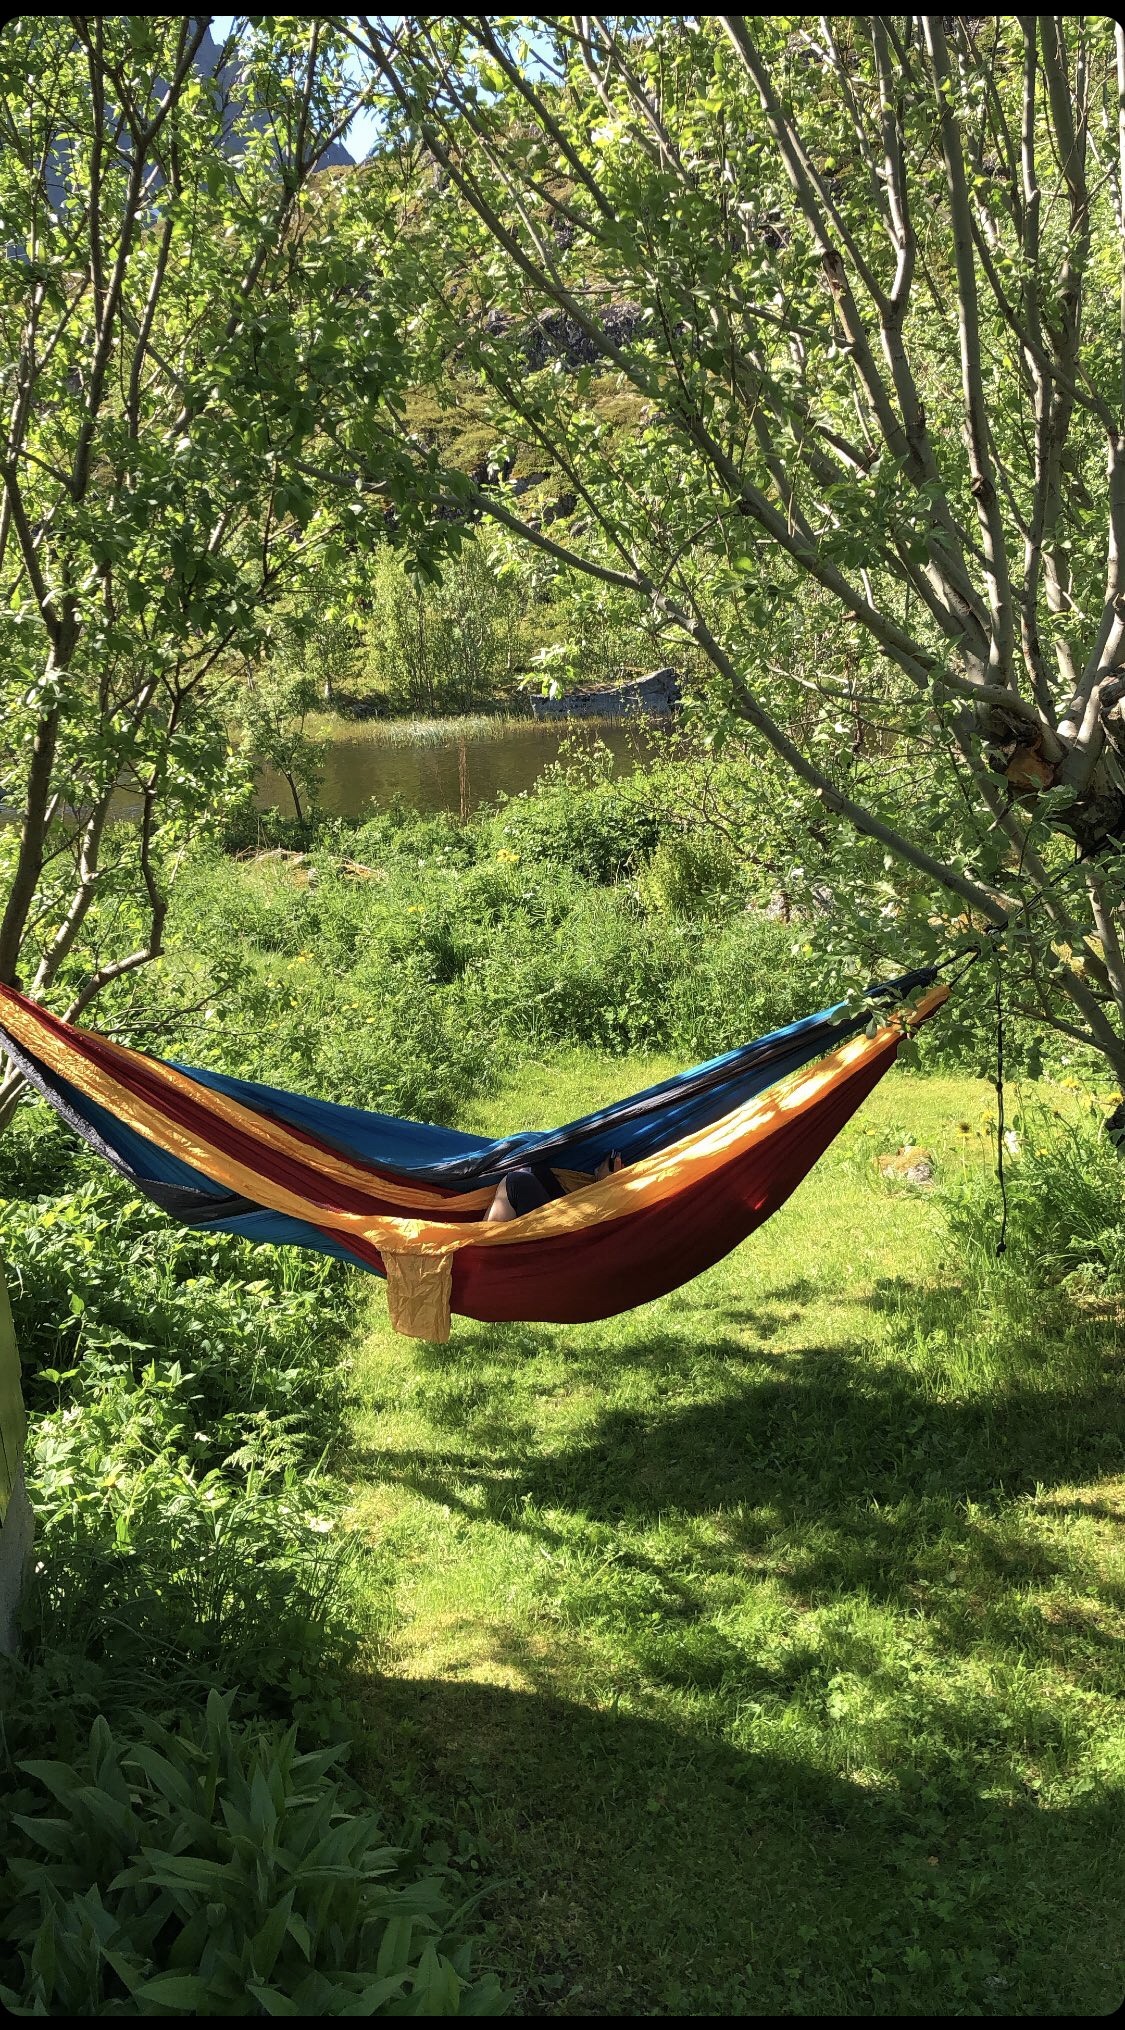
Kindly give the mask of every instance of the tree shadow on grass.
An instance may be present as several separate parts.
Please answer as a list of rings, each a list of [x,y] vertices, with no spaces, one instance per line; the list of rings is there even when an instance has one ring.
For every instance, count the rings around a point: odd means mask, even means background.
[[[652,1519],[671,1507],[691,1515],[747,1505],[798,1515],[860,1504],[881,1509],[929,1501],[992,1503],[1061,1483],[1087,1482],[1119,1472],[1125,1452],[1125,1400],[1113,1355],[1081,1386],[1006,1383],[996,1396],[965,1395],[935,1399],[929,1381],[902,1365],[873,1362],[865,1345],[790,1347],[782,1370],[762,1372],[756,1360],[748,1373],[742,1344],[713,1342],[713,1351],[731,1356],[727,1383],[720,1398],[649,1409],[611,1404],[596,1414],[581,1440],[551,1452],[529,1447],[521,1406],[515,1406],[515,1429],[501,1417],[485,1443],[475,1421],[458,1447],[402,1452],[375,1446],[365,1458],[378,1477],[407,1481],[432,1498],[456,1499],[457,1482],[474,1487],[490,1520],[515,1520],[512,1472],[538,1506],[576,1508],[594,1520]],[[654,1365],[675,1365],[679,1343],[668,1335],[649,1344]]]
[[[1125,1821],[1109,1781],[1065,1807],[1038,1803],[1036,1769],[1072,1785],[1082,1758],[1058,1678],[1020,1689],[1022,1664],[1051,1666],[1088,1692],[1120,1687],[1123,1651],[1111,1624],[1123,1590],[1091,1577],[1081,1545],[1039,1520],[1117,1511],[1077,1490],[1121,1472],[1125,1419],[1116,1342],[1108,1332],[1030,1373],[1022,1362],[1028,1321],[1014,1320],[988,1387],[936,1390],[932,1353],[918,1363],[863,1342],[747,1347],[794,1291],[736,1314],[707,1341],[707,1397],[688,1399],[700,1342],[663,1318],[632,1350],[655,1379],[646,1401],[595,1406],[578,1433],[546,1447],[516,1389],[503,1405],[505,1364],[526,1360],[529,1340],[465,1333],[453,1373],[499,1372],[475,1414],[452,1388],[438,1451],[372,1448],[366,1472],[554,1551],[563,1624],[506,1617],[487,1626],[491,1664],[516,1669],[533,1693],[425,1679],[375,1685],[373,1723],[393,1761],[406,1742],[434,1786],[466,1785],[510,1885],[500,1895],[500,1934],[528,2014],[1102,2013],[1118,2001],[1121,1982],[1114,1885]],[[577,1627],[625,1698],[677,1713],[677,1724],[566,1702],[567,1643]],[[759,1580],[794,1607],[783,1644],[728,1630],[715,1602],[749,1600]],[[912,1292],[904,1282],[873,1295],[922,1338],[956,1317],[956,1292]],[[860,1715],[854,1766],[882,1772],[875,1781],[849,1780],[831,1702],[854,1686]],[[915,1683],[869,1610],[894,1609],[926,1669]],[[599,1353],[585,1344],[576,1363],[589,1397]],[[419,1361],[437,1382],[447,1355],[435,1349]],[[582,1555],[611,1544],[611,1570]],[[617,1347],[599,1352],[605,1381]]]
[[[912,1769],[878,1792],[793,1757],[744,1749],[619,1710],[594,1711],[556,1697],[547,1668],[511,1635],[512,1658],[539,1687],[531,1693],[439,1680],[377,1680],[366,1692],[376,1779],[428,1793],[484,1837],[501,1886],[491,1900],[498,1958],[525,2015],[1103,2013],[1117,2002],[1122,1980],[1113,1887],[1123,1857],[1121,1816],[1109,1799],[1057,1811],[947,1783],[936,1805],[923,1775]]]
[[[692,1535],[689,1574],[625,1548],[616,1562],[651,1571],[683,1617],[702,1611],[702,1592],[710,1573],[771,1579],[805,1606],[862,1596],[927,1617],[932,1640],[964,1655],[986,1635],[1032,1656],[1120,1679],[1122,1643],[1095,1611],[1052,1616],[1013,1605],[1022,1588],[1085,1595],[1089,1577],[1062,1533],[1037,1527],[1027,1498],[1120,1473],[1125,1450],[1125,1410],[1116,1346],[1107,1335],[1096,1360],[1087,1347],[1073,1377],[1063,1365],[1052,1378],[1006,1374],[992,1392],[934,1395],[931,1377],[905,1363],[874,1357],[862,1343],[789,1347],[782,1365],[765,1364],[734,1339],[711,1343],[728,1367],[720,1396],[641,1407],[609,1404],[588,1419],[581,1435],[550,1450],[519,1410],[510,1419],[494,1406],[441,1451],[374,1449],[364,1471],[482,1521],[559,1543],[568,1518],[639,1534],[671,1516],[709,1524]],[[665,1333],[648,1341],[654,1369],[674,1369],[685,1357],[678,1335]],[[1102,1580],[1100,1608],[1125,1606],[1125,1590]],[[1066,1498],[1051,1513],[1066,1518]]]

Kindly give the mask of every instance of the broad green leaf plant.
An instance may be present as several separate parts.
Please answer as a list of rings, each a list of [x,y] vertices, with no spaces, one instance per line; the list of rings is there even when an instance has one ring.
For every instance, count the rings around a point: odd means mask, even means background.
[[[295,1731],[239,1726],[230,1719],[231,1697],[211,1692],[204,1715],[172,1731],[151,1725],[143,1738],[119,1740],[99,1716],[80,1762],[25,1761],[32,1809],[16,1815],[24,1851],[10,1857],[8,1883],[0,1902],[0,1934],[18,1941],[23,1977],[20,1991],[0,1988],[0,2000],[15,2014],[244,2016],[437,2015],[501,2014],[503,1998],[494,1977],[474,1975],[441,1867],[423,1873],[386,1840],[369,1806],[340,1778],[338,1747],[298,1753]]]

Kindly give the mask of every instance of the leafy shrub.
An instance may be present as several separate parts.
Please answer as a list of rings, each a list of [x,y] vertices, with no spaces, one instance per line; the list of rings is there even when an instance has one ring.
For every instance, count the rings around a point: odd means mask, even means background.
[[[576,1042],[609,1049],[628,1048],[634,1040],[657,1045],[663,1038],[673,941],[659,926],[646,926],[630,893],[577,885],[564,894],[565,877],[529,873],[501,928],[477,933],[474,955],[458,982],[457,1011],[467,1033],[488,1039],[493,1064],[510,1065],[520,1049]]]
[[[432,1884],[414,1885],[418,1867],[393,1857],[376,1880],[370,1812],[345,1803],[310,1762],[286,1777],[296,1747],[338,1740],[361,1724],[351,1691],[354,1540],[341,1523],[340,1494],[322,1472],[346,1400],[352,1271],[324,1257],[176,1227],[34,1105],[20,1109],[0,1145],[0,1230],[24,1363],[29,1412],[29,1487],[37,1521],[36,1572],[24,1603],[24,1658],[4,1663],[0,1843],[14,1862],[0,1906],[8,2006],[26,2013],[452,2013],[493,2008],[495,1988],[474,1981]],[[174,1714],[178,1737],[202,1752],[201,1711],[211,1686],[237,1684],[240,1716],[300,1729],[299,1736],[238,1735],[219,1781],[186,1772],[207,1806],[188,1838],[185,1815],[145,1791],[144,1741],[114,1759],[104,1717],[96,1757],[80,1733],[97,1711],[128,1731]],[[287,1813],[283,1847],[254,1833],[259,1905],[242,1892],[251,1836],[235,1822],[237,1784]],[[306,1042],[298,1021],[321,1016],[326,1049],[357,1028],[340,1018],[340,986],[319,968],[287,1037],[295,1054]],[[68,1810],[48,1817],[38,1795],[11,1797],[13,1766],[31,1747],[56,1757],[49,1783]],[[314,1085],[326,1069],[306,1050],[299,1082]],[[170,1735],[154,1752],[178,1769]],[[312,1871],[294,1886],[295,1852]]]
[[[376,559],[366,588],[372,612],[367,630],[369,683],[378,689],[394,711],[433,713],[465,712],[513,684],[521,601],[518,579],[498,573],[483,541],[468,540],[445,565],[439,582],[424,586],[412,582],[397,555],[387,547]]]
[[[22,1150],[54,1149],[57,1167],[70,1161],[74,1187],[64,1195],[0,1199],[0,1235],[30,1410],[57,1407],[63,1390],[71,1403],[96,1401],[115,1378],[165,1388],[173,1365],[182,1363],[165,1415],[165,1434],[210,1468],[253,1441],[292,1461],[317,1457],[336,1431],[346,1395],[346,1368],[341,1358],[326,1359],[326,1343],[345,1337],[349,1317],[348,1272],[338,1261],[283,1249],[259,1249],[236,1237],[178,1227],[148,1201],[142,1200],[54,1122],[44,1131],[41,1108],[25,1108],[0,1143],[0,1189],[10,1188],[27,1166]]]
[[[1067,1115],[1038,1106],[1025,1106],[1015,1120],[1019,1152],[1006,1156],[1005,1169],[1009,1218],[1005,1255],[998,1261],[994,1252],[1001,1211],[998,1184],[993,1170],[970,1169],[940,1194],[944,1215],[961,1262],[978,1278],[1014,1272],[1023,1281],[1040,1287],[1076,1281],[1113,1293],[1125,1289],[1125,1169],[1105,1130],[1102,1109],[1090,1099]]]
[[[791,927],[747,909],[737,910],[718,928],[704,921],[675,925],[679,957],[671,978],[668,1023],[668,1046],[687,1060],[698,1059],[738,1045],[810,1013],[837,998],[838,988],[829,971],[813,952],[795,950]]]
[[[204,1684],[219,1665],[264,1687],[285,1685],[291,1672],[346,1654],[347,1541],[334,1526],[334,1500],[317,1467],[337,1433],[347,1394],[348,1271],[326,1258],[251,1247],[234,1237],[180,1229],[100,1165],[67,1195],[0,1204],[0,1231],[29,1407],[28,1483],[37,1518],[38,1573],[25,1607],[35,1649],[102,1650],[106,1628],[112,1628],[112,1671],[137,1683],[191,1673]],[[25,1150],[68,1139],[57,1123],[46,1135],[35,1110],[25,1108],[0,1146],[5,1184],[28,1168]],[[83,1151],[77,1175],[95,1161]]]
[[[298,1754],[295,1731],[235,1725],[230,1700],[212,1691],[203,1716],[173,1732],[150,1724],[135,1738],[116,1741],[103,1717],[95,1721],[84,1753],[74,1762],[25,1761],[21,1769],[35,1786],[14,1820],[22,1835],[0,1894],[0,1934],[8,1945],[1,2000],[18,2014],[233,2015],[496,2014],[503,2002],[494,1978],[473,1978],[446,1874],[389,1845],[371,1809],[334,1774],[339,1748]]]
[[[715,834],[680,832],[668,834],[660,840],[638,883],[642,903],[651,911],[691,916],[721,908],[738,880],[738,868],[728,844]]]
[[[491,824],[499,846],[519,853],[523,858],[567,867],[589,881],[604,884],[620,881],[639,869],[658,844],[662,822],[642,774],[615,780],[599,777],[587,783],[577,782],[561,770],[548,770],[535,794],[511,798]]]
[[[27,1482],[37,1521],[37,1563],[22,1611],[33,1647],[102,1652],[109,1632],[110,1664],[119,1688],[173,1684],[179,1697],[222,1676],[250,1685],[257,1701],[284,1705],[294,1673],[341,1673],[355,1647],[348,1619],[347,1578],[355,1541],[341,1530],[333,1490],[289,1466],[253,1465],[249,1471],[200,1471],[169,1439],[164,1412],[182,1388],[183,1376],[175,1369],[133,1388],[121,1377],[92,1400],[32,1424]]]

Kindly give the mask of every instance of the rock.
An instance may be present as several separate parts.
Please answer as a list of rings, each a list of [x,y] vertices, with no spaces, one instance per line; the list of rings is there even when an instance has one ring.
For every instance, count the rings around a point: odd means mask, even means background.
[[[601,689],[591,687],[578,689],[552,697],[530,694],[531,713],[536,719],[645,716],[670,717],[678,707],[681,695],[678,677],[675,669],[664,667],[640,679]]]
[[[908,1144],[901,1146],[896,1153],[883,1155],[878,1158],[878,1168],[885,1178],[918,1186],[931,1184],[934,1179],[934,1164],[931,1152]]]

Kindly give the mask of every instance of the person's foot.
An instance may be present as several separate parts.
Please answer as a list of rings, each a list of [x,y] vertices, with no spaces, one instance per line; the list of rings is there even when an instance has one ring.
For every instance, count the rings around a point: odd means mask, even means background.
[[[622,1169],[623,1165],[623,1160],[619,1152],[613,1150],[608,1156],[602,1159],[597,1166],[594,1174],[597,1181],[601,1181],[609,1175]]]

